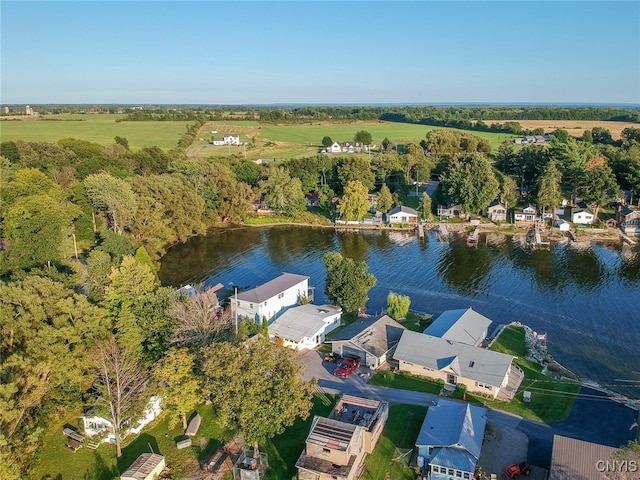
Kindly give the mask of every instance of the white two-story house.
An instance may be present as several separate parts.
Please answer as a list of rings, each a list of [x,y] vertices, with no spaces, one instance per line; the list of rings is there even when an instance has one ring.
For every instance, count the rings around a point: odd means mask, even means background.
[[[264,317],[269,323],[279,313],[289,307],[297,305],[304,299],[310,299],[311,295],[309,289],[308,281],[309,277],[290,273],[283,273],[282,275],[268,282],[250,290],[239,292],[236,299],[232,299],[232,307],[235,306],[239,318],[252,318],[258,323],[262,323]]]

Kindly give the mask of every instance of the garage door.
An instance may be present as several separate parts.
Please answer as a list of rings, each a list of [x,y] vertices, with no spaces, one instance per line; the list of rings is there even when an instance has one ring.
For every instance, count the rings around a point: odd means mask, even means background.
[[[360,357],[363,363],[364,363],[366,359],[365,356],[365,352],[362,351],[356,348],[345,345],[343,345],[342,348],[342,356],[345,357],[347,356]]]

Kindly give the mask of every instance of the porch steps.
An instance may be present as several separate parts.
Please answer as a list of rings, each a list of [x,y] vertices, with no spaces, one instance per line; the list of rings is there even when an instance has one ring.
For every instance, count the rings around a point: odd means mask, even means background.
[[[94,439],[87,439],[86,444],[86,446],[87,448],[96,450],[99,446],[101,442]]]

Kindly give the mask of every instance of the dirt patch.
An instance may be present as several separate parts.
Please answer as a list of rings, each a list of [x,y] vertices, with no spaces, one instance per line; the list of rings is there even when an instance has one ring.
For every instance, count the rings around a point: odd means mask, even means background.
[[[584,131],[593,129],[595,127],[601,127],[610,131],[613,139],[620,139],[622,130],[628,127],[638,128],[638,124],[633,123],[609,121],[593,121],[571,120],[486,120],[485,123],[489,124],[493,123],[502,124],[509,121],[519,123],[523,129],[532,130],[539,128],[543,128],[546,134],[558,129],[562,129],[567,130],[570,135],[577,137],[581,137]]]

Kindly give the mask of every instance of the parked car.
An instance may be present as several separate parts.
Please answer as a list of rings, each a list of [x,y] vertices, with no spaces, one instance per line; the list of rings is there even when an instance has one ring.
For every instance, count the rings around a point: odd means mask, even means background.
[[[334,363],[338,361],[340,359],[340,355],[338,353],[332,352],[330,353],[325,354],[324,359],[325,361]]]
[[[361,361],[360,357],[346,357],[341,359],[336,368],[334,372],[334,376],[339,376],[345,378],[355,371],[360,365]]]

